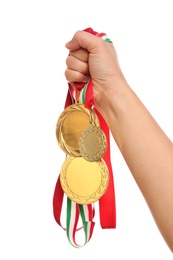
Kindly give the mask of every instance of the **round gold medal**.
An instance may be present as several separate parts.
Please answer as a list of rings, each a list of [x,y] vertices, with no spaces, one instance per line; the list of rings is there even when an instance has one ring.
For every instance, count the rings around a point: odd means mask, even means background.
[[[62,188],[65,194],[73,201],[79,204],[90,204],[98,200],[105,192],[108,186],[109,178],[108,169],[106,164],[102,158],[100,161],[95,162],[91,162],[87,161],[82,157],[76,157],[68,156],[62,166],[60,174],[60,180]]]
[[[107,144],[105,133],[98,127],[91,124],[90,126],[83,131],[79,139],[79,151],[83,158],[91,162],[100,160],[104,154],[106,150]]]
[[[84,129],[88,127],[90,124],[90,110],[86,108],[83,104],[76,103],[67,107],[61,114],[57,122],[56,127],[56,137],[60,147],[66,154],[76,157],[81,156],[80,153],[78,144],[79,142],[79,138]],[[98,127],[99,125],[99,120],[97,116],[95,116],[94,118],[94,122]]]

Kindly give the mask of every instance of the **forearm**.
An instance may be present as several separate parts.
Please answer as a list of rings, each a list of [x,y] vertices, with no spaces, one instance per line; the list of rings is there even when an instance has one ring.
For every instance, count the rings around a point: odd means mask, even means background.
[[[117,95],[108,97],[107,108],[103,110],[104,116],[109,126],[113,136],[130,170],[134,178],[145,198],[156,222],[162,234],[170,248],[173,252],[173,173],[173,144],[165,134],[139,99],[126,83],[119,87],[120,91]]]

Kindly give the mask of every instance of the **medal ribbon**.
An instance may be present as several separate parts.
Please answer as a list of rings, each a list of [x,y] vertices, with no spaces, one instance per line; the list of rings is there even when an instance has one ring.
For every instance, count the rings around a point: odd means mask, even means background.
[[[60,178],[59,176],[57,182],[55,186],[53,198],[53,211],[54,217],[56,221],[66,232],[69,242],[75,247],[80,247],[86,244],[90,239],[92,235],[95,223],[92,221],[94,217],[94,208],[92,204],[84,205],[76,203],[67,198],[67,211],[66,228],[63,227],[61,223],[61,215],[64,193],[61,186],[60,182]],[[107,189],[105,193],[99,200],[100,219],[100,223],[102,228],[116,228],[116,210],[115,199],[114,184],[113,175],[110,157],[110,136],[109,129],[104,119],[97,109],[95,107],[94,109],[99,119],[101,128],[104,132],[106,136],[107,140],[107,149],[103,157],[103,158],[107,165],[109,172],[109,184]],[[76,90],[80,90],[80,101],[84,104],[86,108],[91,108],[94,103],[93,91],[92,86],[92,80],[91,78],[87,84],[79,83],[75,83]],[[76,97],[75,96],[76,92],[69,83],[68,86],[69,86],[64,107],[66,107],[74,103]],[[85,241],[83,245],[79,245],[76,241],[75,234],[76,236],[76,231],[81,230],[79,229],[83,228],[85,235]],[[83,30],[102,38],[106,42],[111,42],[104,32],[100,34],[94,31],[90,28]],[[79,214],[81,217],[83,226],[78,228]]]
[[[94,224],[93,220],[95,213],[94,207],[92,204],[86,205],[78,204],[74,202],[67,197],[67,213],[66,224],[66,228],[62,226],[61,221],[61,217],[63,198],[64,193],[61,187],[60,180],[60,178],[58,178],[55,188],[53,200],[53,206],[54,216],[57,223],[66,231],[67,237],[71,245],[77,248],[84,246],[90,239],[92,235],[95,223]],[[84,243],[79,245],[76,241],[76,232],[82,229],[82,227],[85,235],[85,241]],[[79,227],[78,228],[79,218],[79,214],[80,214],[82,221],[83,226]]]
[[[68,240],[72,246],[76,247],[77,248],[84,246],[90,239],[93,233],[94,226],[95,224],[93,220],[95,213],[94,206],[91,204],[86,205],[78,204],[74,202],[70,199],[67,196],[67,209],[66,228],[62,226],[61,222],[62,204],[63,204],[64,192],[61,185],[60,180],[60,175],[59,175],[55,188],[53,198],[53,211],[54,217],[56,221],[66,232]],[[74,92],[72,92],[72,88],[70,91],[70,85],[69,87],[64,108],[65,108],[74,103],[75,97],[72,96],[74,96]],[[80,230],[81,229],[83,229],[85,236],[85,240],[83,244],[78,244],[76,241],[76,232]],[[79,214],[80,214],[82,221],[83,226],[79,227],[78,226],[79,218]]]
[[[87,205],[77,204],[71,200],[72,199],[67,198],[67,219],[66,224],[67,222],[67,227],[66,231],[68,239],[72,246],[76,247],[77,248],[84,246],[90,239],[92,235],[94,226],[95,224],[92,220],[94,216],[94,209],[92,208],[92,204]],[[76,235],[78,221],[79,217],[79,212],[81,217],[84,231],[85,235],[85,241],[83,245],[77,243],[75,235]]]

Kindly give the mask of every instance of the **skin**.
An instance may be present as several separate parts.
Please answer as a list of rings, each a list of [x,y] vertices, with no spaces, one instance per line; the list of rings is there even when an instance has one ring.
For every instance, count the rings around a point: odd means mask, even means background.
[[[66,78],[73,86],[73,82],[87,82],[90,76],[92,78],[94,99],[94,106],[98,109],[105,119],[109,127],[113,137],[121,152],[138,186],[144,197],[158,228],[171,251],[173,252],[173,143],[164,132],[138,97],[129,85],[124,76],[120,67],[116,51],[112,43],[106,43],[100,38],[87,32],[81,31],[77,31],[71,40],[65,46],[71,52],[67,58],[66,63],[67,67],[65,71]]]

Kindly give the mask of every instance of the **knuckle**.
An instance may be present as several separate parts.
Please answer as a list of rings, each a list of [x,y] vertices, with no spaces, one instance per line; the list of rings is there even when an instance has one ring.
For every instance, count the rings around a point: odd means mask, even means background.
[[[78,37],[81,32],[81,30],[77,30],[74,35],[75,38],[79,38]]]

